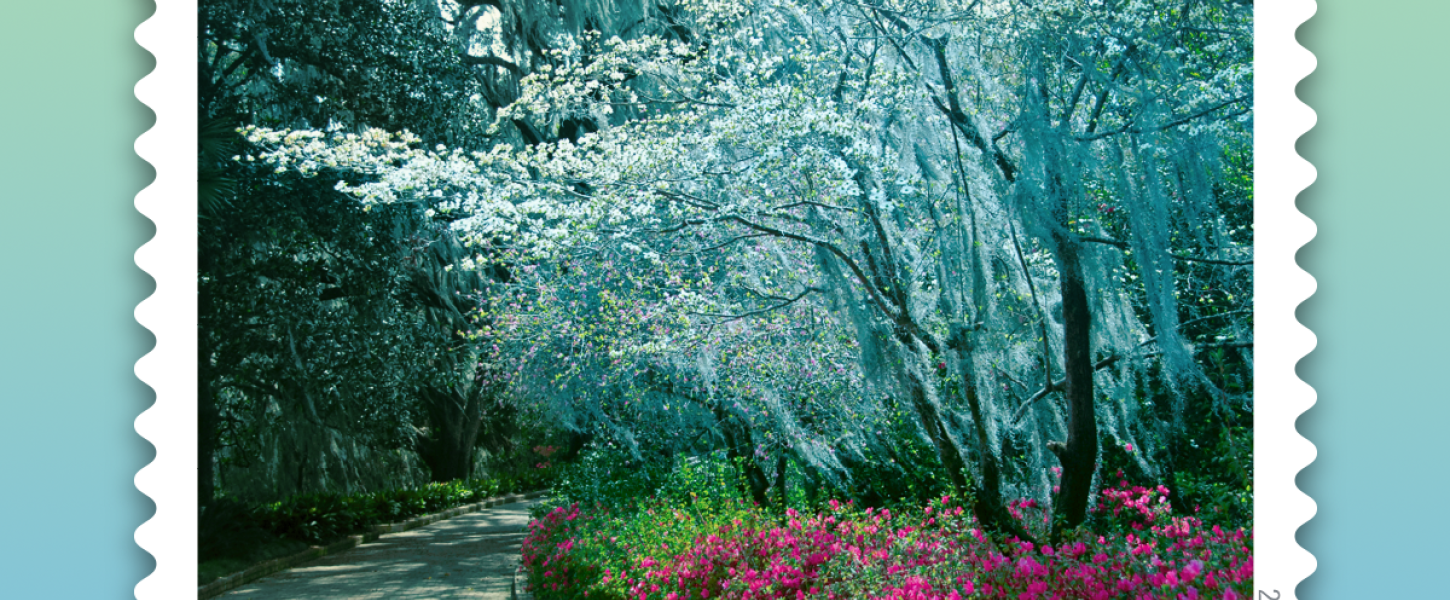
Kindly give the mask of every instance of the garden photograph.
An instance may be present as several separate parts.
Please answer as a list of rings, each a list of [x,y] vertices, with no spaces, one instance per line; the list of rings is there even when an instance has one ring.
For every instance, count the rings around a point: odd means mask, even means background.
[[[540,600],[851,599],[1254,599],[1254,4],[1244,0],[200,0],[197,15],[197,551],[201,598],[536,598]]]

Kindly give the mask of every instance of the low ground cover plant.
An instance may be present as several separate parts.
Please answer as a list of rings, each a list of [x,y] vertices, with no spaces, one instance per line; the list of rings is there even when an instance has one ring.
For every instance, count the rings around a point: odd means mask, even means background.
[[[1081,529],[1052,544],[1036,544],[1015,538],[996,539],[982,531],[963,504],[947,496],[911,512],[867,508],[832,500],[824,510],[810,516],[791,509],[779,514],[739,501],[707,498],[681,505],[656,501],[641,503],[635,511],[607,507],[557,506],[531,523],[522,554],[530,587],[540,598],[634,600],[825,598],[917,599],[1004,598],[1020,599],[1079,598],[1091,599],[1128,598],[1235,599],[1252,595],[1252,533],[1206,525],[1196,517],[1174,514],[1167,488],[1131,486],[1124,482],[1101,493],[1095,516],[1100,532]],[[1046,511],[1033,500],[1013,502],[1010,510],[1028,530],[1044,531]]]

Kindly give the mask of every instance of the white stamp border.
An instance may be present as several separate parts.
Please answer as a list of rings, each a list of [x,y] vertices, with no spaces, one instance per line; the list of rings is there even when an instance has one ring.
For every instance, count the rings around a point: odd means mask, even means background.
[[[1314,126],[1316,114],[1293,93],[1299,82],[1316,68],[1316,58],[1295,39],[1295,30],[1317,10],[1313,0],[1269,0],[1255,4],[1255,262],[1254,549],[1256,596],[1269,599],[1296,599],[1296,587],[1315,570],[1316,559],[1296,542],[1295,533],[1316,511],[1316,504],[1294,484],[1298,473],[1314,460],[1317,452],[1313,444],[1299,434],[1294,421],[1316,401],[1315,391],[1295,374],[1296,364],[1315,347],[1316,337],[1294,317],[1297,306],[1314,293],[1316,281],[1295,262],[1295,253],[1315,235],[1316,225],[1296,208],[1296,196],[1315,180],[1315,168],[1295,152],[1296,140]]]
[[[1315,291],[1315,280],[1295,263],[1295,253],[1314,236],[1315,226],[1295,205],[1296,196],[1315,180],[1315,168],[1295,152],[1295,142],[1315,124],[1315,113],[1295,96],[1294,89],[1316,66],[1315,57],[1297,42],[1294,31],[1317,10],[1314,0],[1263,0],[1255,6],[1255,395],[1266,400],[1255,404],[1254,484],[1256,596],[1272,600],[1294,600],[1296,586],[1313,572],[1317,561],[1295,541],[1296,531],[1315,514],[1316,504],[1295,485],[1296,474],[1314,460],[1316,448],[1295,429],[1295,420],[1315,402],[1315,392],[1295,374],[1295,366],[1314,346],[1316,337],[1295,318],[1295,309]],[[136,363],[135,373],[156,392],[156,403],[136,419],[134,428],[157,448],[156,459],[137,473],[134,484],[155,502],[157,514],[137,528],[135,541],[156,559],[156,570],[135,586],[136,599],[194,598],[197,551],[196,326],[196,180],[195,145],[197,118],[194,56],[197,21],[196,0],[156,0],[156,13],[136,29],[136,41],[155,56],[156,68],[135,86],[136,96],[156,113],[156,124],[136,140],[136,153],[155,167],[156,180],[136,196],[136,208],[155,223],[157,235],[135,253],[136,264],[156,279],[156,292],[138,305],[134,317],[156,336],[156,347]]]

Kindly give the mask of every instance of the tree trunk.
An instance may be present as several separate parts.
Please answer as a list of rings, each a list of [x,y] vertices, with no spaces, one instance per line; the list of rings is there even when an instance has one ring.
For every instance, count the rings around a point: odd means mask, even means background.
[[[816,508],[819,496],[820,487],[825,483],[824,478],[817,473],[815,468],[808,463],[798,450],[790,450],[789,457],[801,471],[804,480],[803,484],[807,507]]]
[[[973,509],[983,527],[989,530],[1012,535],[1027,540],[1035,539],[1010,517],[1000,502],[1000,471],[987,441],[983,417],[969,365],[962,366],[964,390],[975,424],[978,441],[982,448],[983,485],[978,486],[968,478],[965,460],[959,445],[950,435],[943,415],[927,394],[926,383],[914,374],[908,373],[907,378],[914,408],[936,449],[953,487],[959,497],[973,497],[975,502]],[[925,348],[918,347],[918,358],[925,356]]]
[[[756,504],[763,507],[770,504],[767,490],[769,483],[765,473],[753,456],[754,445],[747,427],[735,428],[731,422],[732,418],[717,401],[711,407],[726,444],[727,459],[741,471],[747,490]]]
[[[1090,333],[1091,316],[1077,253],[1076,243],[1064,234],[1054,235],[1058,247],[1057,258],[1062,277],[1061,285],[1065,338],[1066,397],[1069,407],[1068,437],[1064,445],[1051,445],[1061,462],[1063,471],[1058,497],[1055,503],[1054,538],[1065,528],[1076,527],[1085,519],[1092,478],[1096,468],[1097,440]]]
[[[917,375],[909,373],[907,377],[912,403],[920,421],[937,450],[943,466],[948,472],[949,480],[959,495],[971,492],[972,488],[966,477],[966,466],[959,447],[949,434],[938,409],[930,400],[924,383]]]
[[[430,429],[428,437],[422,441],[422,457],[430,468],[432,481],[443,482],[472,477],[474,448],[482,421],[482,392],[476,388],[465,395],[455,390],[426,387],[423,391],[424,406],[429,418]]]
[[[786,452],[783,450],[777,454],[775,481],[775,486],[780,507],[783,511],[788,505],[788,500],[786,486]]]
[[[204,508],[210,504],[215,496],[215,476],[214,465],[220,416],[211,383],[212,371],[210,367],[211,353],[210,346],[203,341],[199,358],[198,379],[198,507]]]
[[[964,357],[961,361],[963,393],[973,420],[973,424],[979,450],[982,474],[980,484],[975,491],[973,511],[979,521],[985,529],[1013,535],[1026,540],[1034,540],[1019,523],[1012,519],[1002,503],[1000,485],[1000,468],[988,436],[970,360]]]

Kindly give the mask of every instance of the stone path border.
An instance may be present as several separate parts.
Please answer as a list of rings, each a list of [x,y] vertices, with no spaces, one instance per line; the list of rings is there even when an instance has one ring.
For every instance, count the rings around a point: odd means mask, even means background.
[[[534,600],[533,593],[526,591],[526,582],[527,576],[523,565],[519,565],[515,571],[511,585],[510,596],[511,600]]]
[[[368,532],[358,535],[352,535],[326,546],[316,546],[289,556],[271,560],[255,565],[241,572],[226,576],[199,587],[198,600],[210,598],[273,574],[325,556],[337,554],[360,545],[377,540],[382,534],[402,532],[461,515],[476,512],[490,507],[543,497],[548,492],[542,490],[521,494],[510,494],[417,517],[398,523],[373,525]],[[512,596],[532,599],[530,594],[515,592]],[[522,591],[516,573],[514,587]]]

